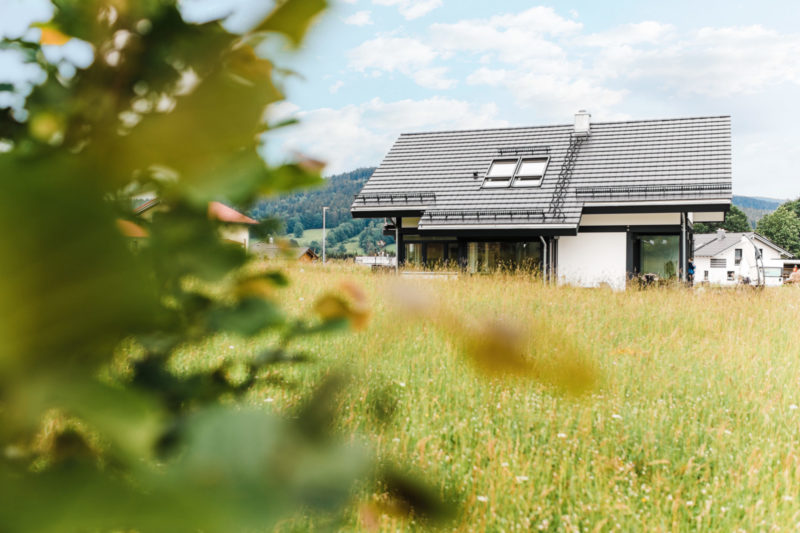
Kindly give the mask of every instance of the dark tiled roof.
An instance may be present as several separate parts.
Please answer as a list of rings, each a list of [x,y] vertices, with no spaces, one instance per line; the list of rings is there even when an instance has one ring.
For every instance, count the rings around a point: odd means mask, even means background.
[[[694,254],[699,257],[713,257],[736,245],[740,245],[743,237],[746,236],[774,249],[788,257],[794,257],[790,252],[782,248],[767,238],[757,233],[753,232],[741,233],[743,232],[724,232],[726,233],[696,234],[694,237]]]
[[[592,123],[590,136],[581,146],[563,204],[564,219],[551,216],[550,204],[573,131],[573,125],[405,134],[400,136],[353,203],[353,212],[398,209],[433,211],[432,216],[440,226],[441,213],[454,211],[537,210],[544,213],[536,223],[540,225],[568,224],[577,227],[584,204],[592,202],[610,202],[619,203],[648,200],[731,200],[731,135],[730,116],[603,123]],[[483,177],[493,159],[503,155],[549,155],[550,161],[541,186],[481,189]],[[521,218],[508,223],[530,225],[533,217]],[[419,228],[431,224],[424,216]]]

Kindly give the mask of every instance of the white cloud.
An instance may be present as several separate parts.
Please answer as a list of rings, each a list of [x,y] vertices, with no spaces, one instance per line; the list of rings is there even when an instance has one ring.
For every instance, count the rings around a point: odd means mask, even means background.
[[[343,19],[344,23],[349,25],[360,26],[370,25],[374,23],[371,19],[371,12],[367,10],[361,10],[363,11],[358,11],[347,17]]]
[[[457,81],[447,77],[448,68],[444,67],[433,67],[431,68],[425,68],[415,71],[412,76],[415,82],[419,85],[426,88],[441,90],[450,89],[454,87],[457,83]]]
[[[419,85],[426,88],[439,90],[452,88],[458,82],[447,77],[448,69],[444,67],[435,67],[430,64],[439,56],[431,47],[415,39],[399,37],[382,36],[365,42],[350,51],[348,55],[350,67],[358,71],[378,75],[385,72],[391,73],[398,72],[410,77]]]
[[[344,86],[344,82],[341,80],[339,80],[330,86],[329,91],[332,95],[336,93]]]
[[[596,48],[597,58],[595,68],[632,80],[648,82],[675,93],[720,97],[753,93],[784,84],[800,85],[800,34],[785,34],[759,26],[716,28],[706,28],[682,34],[671,27],[654,23],[642,23],[587,37],[583,44]]]
[[[349,52],[349,66],[359,71],[370,70],[392,72],[398,71],[409,75],[413,70],[427,66],[437,57],[437,53],[429,46],[416,39],[397,37],[378,37],[363,43]]]
[[[283,119],[292,114],[301,120],[299,125],[274,132],[275,137],[267,145],[273,145],[277,153],[299,152],[327,161],[326,173],[342,172],[361,166],[377,165],[401,132],[479,128],[508,126],[507,122],[498,118],[498,107],[493,104],[478,105],[461,100],[434,97],[423,100],[402,100],[389,103],[377,98],[358,105],[349,105],[339,109],[323,108],[300,112],[293,104],[282,104],[272,115],[281,114]]]
[[[373,0],[373,4],[385,6],[397,6],[399,12],[405,19],[410,20],[418,18],[423,16],[442,5],[442,0]]]

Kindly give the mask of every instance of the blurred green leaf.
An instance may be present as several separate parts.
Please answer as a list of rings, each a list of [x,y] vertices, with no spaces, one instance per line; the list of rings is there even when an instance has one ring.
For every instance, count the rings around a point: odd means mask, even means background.
[[[327,0],[286,0],[279,3],[273,11],[262,24],[257,27],[255,31],[274,32],[286,35],[295,46],[299,46],[315,17],[327,7]]]

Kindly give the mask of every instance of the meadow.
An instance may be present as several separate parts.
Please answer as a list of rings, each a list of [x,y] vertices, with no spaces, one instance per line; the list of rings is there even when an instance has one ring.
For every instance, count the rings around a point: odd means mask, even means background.
[[[381,463],[395,463],[429,482],[443,496],[458,502],[455,517],[443,528],[460,531],[715,531],[758,530],[795,531],[800,529],[800,333],[797,323],[800,290],[790,287],[760,291],[671,288],[624,292],[544,286],[539,280],[523,275],[462,276],[454,280],[404,280],[342,264],[286,266],[291,284],[280,292],[280,300],[291,315],[310,316],[317,297],[346,283],[360,288],[368,298],[370,317],[364,329],[301,339],[293,347],[309,355],[309,362],[274,367],[247,396],[246,401],[287,415],[329,372],[340,372],[349,378],[339,400],[341,434],[364,443]],[[275,340],[268,336],[247,341],[226,336],[175,355],[175,370],[188,373],[232,359],[253,357]],[[366,487],[354,496],[354,504],[340,528],[349,531],[401,531],[429,526],[381,511],[382,495]],[[505,350],[504,338],[520,339],[536,371],[520,372],[513,368],[485,366],[486,350]],[[287,526],[287,530],[313,529],[314,520]],[[581,386],[570,386],[573,371]],[[499,341],[485,343],[499,331]]]

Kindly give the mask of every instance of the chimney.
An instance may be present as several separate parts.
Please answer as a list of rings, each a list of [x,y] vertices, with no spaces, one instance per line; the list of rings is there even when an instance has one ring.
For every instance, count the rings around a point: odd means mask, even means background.
[[[591,115],[585,110],[581,110],[575,114],[575,118],[574,131],[575,135],[584,136],[588,136],[590,133],[590,121]]]
[[[716,230],[717,236],[720,239],[724,239],[725,237],[726,230],[723,228],[719,228]]]
[[[274,244],[274,239],[271,235],[269,238],[269,244]]]

